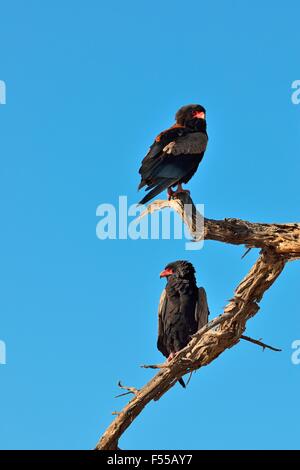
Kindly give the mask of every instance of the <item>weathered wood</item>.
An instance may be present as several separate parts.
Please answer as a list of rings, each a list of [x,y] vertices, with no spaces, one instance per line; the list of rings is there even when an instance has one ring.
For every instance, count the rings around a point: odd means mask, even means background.
[[[114,398],[118,398],[128,394],[132,394],[137,395],[138,391],[139,390],[134,387],[123,386],[120,380],[118,383],[118,387],[122,389],[127,390],[127,392],[118,395]]]
[[[300,223],[273,224],[267,223],[254,223],[234,218],[227,218],[223,220],[217,220],[205,218],[198,212],[190,196],[186,193],[181,193],[176,199],[166,200],[157,200],[150,204],[146,209],[139,217],[139,219],[146,215],[165,208],[171,208],[176,211],[187,225],[194,239],[198,241],[203,239],[208,240],[213,240],[233,244],[244,244],[249,248],[253,247],[260,248],[273,248],[276,253],[286,255],[290,257],[296,257],[300,256]]]
[[[195,230],[198,214],[192,201],[188,195],[184,194],[177,199],[169,201],[156,201],[149,205],[147,209],[140,217],[157,210],[167,207],[172,207],[182,218],[189,228],[192,236],[197,240],[202,238],[237,244],[244,244],[248,247],[254,247],[261,248],[260,256],[249,272],[236,288],[233,298],[229,302],[221,315],[202,327],[192,338],[188,345],[178,353],[174,359],[167,364],[147,366],[160,369],[158,373],[143,387],[136,394],[117,416],[107,429],[97,444],[95,449],[102,450],[114,450],[118,448],[118,442],[121,436],[148,403],[153,400],[157,400],[162,396],[185,374],[209,364],[227,349],[237,344],[243,336],[248,319],[254,316],[259,310],[259,303],[265,293],[281,273],[287,261],[300,257],[300,224],[257,224],[235,219],[226,219],[222,221],[205,219],[204,232],[200,233]],[[191,204],[192,211],[185,211],[185,204]],[[257,344],[267,346],[257,340],[252,340]]]

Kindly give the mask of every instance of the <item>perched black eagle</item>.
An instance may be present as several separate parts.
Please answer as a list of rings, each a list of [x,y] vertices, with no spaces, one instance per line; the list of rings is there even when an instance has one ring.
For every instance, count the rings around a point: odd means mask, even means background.
[[[146,186],[146,191],[150,191],[139,203],[144,204],[163,191],[163,190],[168,189],[169,198],[181,192],[185,192],[182,188],[182,183],[187,183],[192,177],[196,171],[203,157],[208,141],[208,136],[206,130],[206,111],[203,106],[196,104],[192,104],[182,107],[178,110],[175,116],[176,122],[173,126],[159,134],[156,138],[142,162],[139,172],[141,176],[141,181],[138,190]],[[176,193],[172,191],[172,187],[178,185]]]
[[[158,314],[158,335],[157,346],[159,351],[170,361],[176,356],[176,353],[186,346],[190,340],[192,335],[208,322],[209,310],[205,291],[203,287],[198,288],[196,283],[195,274],[195,270],[192,264],[187,261],[180,260],[168,264],[159,276],[167,278],[167,284],[161,295]],[[181,386],[185,386],[184,381],[180,379]]]

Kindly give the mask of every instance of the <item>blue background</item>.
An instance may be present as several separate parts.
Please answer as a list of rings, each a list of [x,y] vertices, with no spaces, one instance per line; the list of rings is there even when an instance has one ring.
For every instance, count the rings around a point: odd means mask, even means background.
[[[7,84],[7,105],[0,106],[1,198],[1,255],[0,338],[7,344],[7,365],[0,366],[0,446],[4,449],[91,449],[112,419],[111,412],[121,409],[128,397],[116,399],[118,380],[140,388],[154,373],[139,368],[139,364],[159,362],[162,358],[156,348],[157,302],[164,283],[158,275],[167,262],[184,258],[194,262],[199,285],[206,286],[212,316],[219,315],[234,289],[258,257],[255,249],[242,261],[243,248],[208,241],[198,253],[185,250],[183,241],[119,240],[101,241],[95,236],[97,206],[103,202],[118,204],[118,195],[128,195],[129,203],[137,202],[138,167],[145,152],[158,132],[172,124],[175,111],[183,104],[199,102],[206,106],[210,144],[198,173],[189,184],[194,200],[204,204],[208,218],[238,217],[254,221],[299,221],[299,153],[300,107],[291,104],[292,82],[299,78],[299,2],[218,0],[207,1],[116,1],[108,2],[72,0],[38,1],[1,1],[0,55],[0,78]],[[195,374],[186,392],[177,385],[157,403],[150,404],[119,441],[122,449],[299,448],[299,367],[291,363],[291,342],[299,338],[299,263],[290,263],[262,301],[260,313],[248,323],[247,334],[283,348],[283,353],[263,352],[253,344],[241,343]]]

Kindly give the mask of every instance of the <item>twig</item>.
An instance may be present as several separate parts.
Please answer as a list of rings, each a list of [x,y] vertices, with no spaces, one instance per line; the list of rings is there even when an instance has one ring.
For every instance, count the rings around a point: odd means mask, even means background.
[[[142,368],[149,369],[165,369],[170,367],[169,364],[164,363],[162,364],[155,364],[147,365],[143,365],[139,366]]]
[[[240,338],[244,340],[260,346],[264,349],[262,350],[269,349],[276,352],[281,352],[282,350],[283,349],[276,348],[266,344],[262,342],[260,341],[262,340],[257,340],[250,337],[249,336],[241,335],[241,337]]]
[[[114,398],[117,398],[131,393],[135,395],[136,396],[138,394],[139,390],[134,387],[130,387],[124,386],[121,384],[121,380],[120,382],[119,380],[118,385],[119,388],[127,390],[128,392],[118,395]]]
[[[186,385],[186,388],[188,386],[192,377],[192,375],[194,371],[192,371],[192,373],[191,371],[188,379],[185,385]]]
[[[124,393],[123,393],[116,396],[114,397],[117,398],[128,395],[134,392],[129,391]]]
[[[250,246],[250,249],[249,247],[241,257],[241,259],[244,259],[249,252],[250,252],[252,248]]]

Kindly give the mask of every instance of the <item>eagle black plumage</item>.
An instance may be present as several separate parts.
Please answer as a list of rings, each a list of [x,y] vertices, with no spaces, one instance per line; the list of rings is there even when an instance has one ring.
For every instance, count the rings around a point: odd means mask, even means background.
[[[182,107],[178,110],[175,117],[177,123],[170,128],[160,133],[156,138],[142,162],[139,172],[141,176],[141,180],[138,189],[145,187],[149,192],[139,203],[144,204],[167,188],[170,197],[175,193],[170,189],[178,184],[178,189],[176,193],[185,191],[181,188],[181,183],[187,183],[192,177],[196,171],[203,157],[208,141],[208,137],[206,129],[205,108],[197,104],[193,104]]]
[[[167,277],[167,284],[161,296],[158,315],[158,335],[157,346],[159,351],[170,360],[174,358],[176,353],[186,346],[190,340],[192,335],[198,331],[202,326],[208,322],[208,317],[209,313],[205,291],[203,287],[198,288],[196,283],[195,270],[192,264],[186,261],[180,260],[167,265],[160,277]],[[180,380],[181,385],[185,386],[183,380]]]

